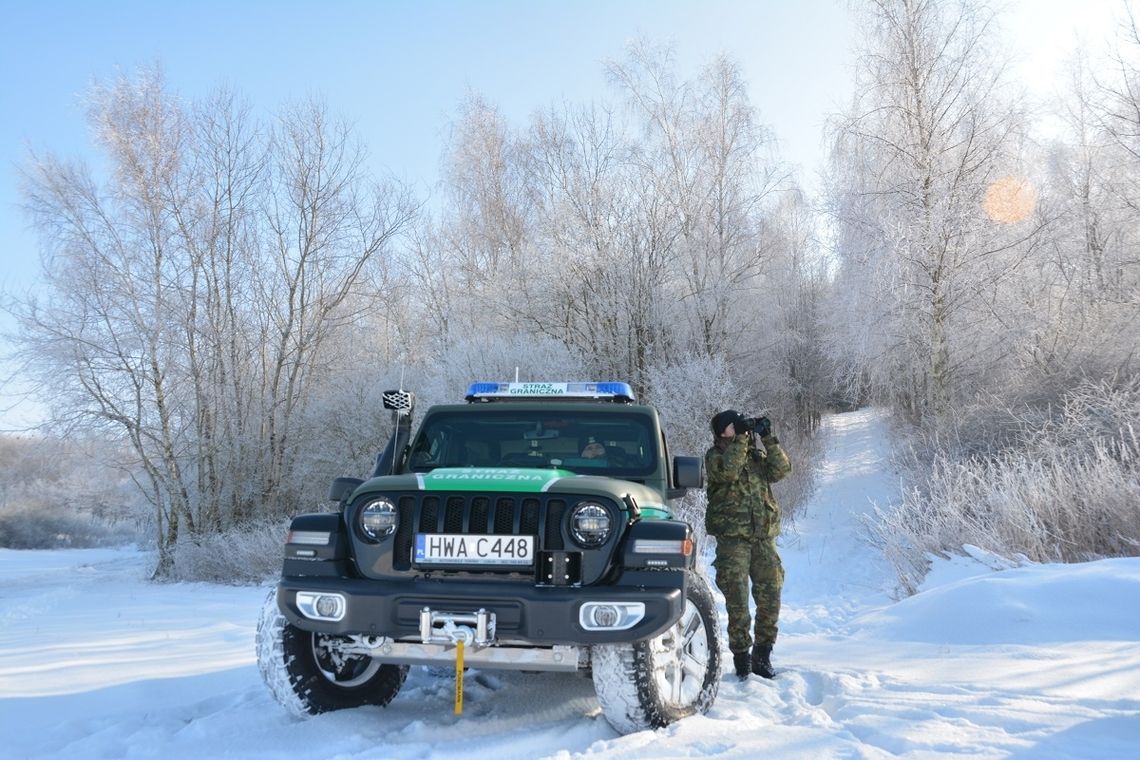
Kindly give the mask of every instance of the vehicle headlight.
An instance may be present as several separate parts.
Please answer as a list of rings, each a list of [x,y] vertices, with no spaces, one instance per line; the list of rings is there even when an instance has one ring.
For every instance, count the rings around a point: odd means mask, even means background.
[[[397,510],[395,504],[390,500],[384,497],[372,499],[365,504],[360,513],[360,526],[364,535],[371,540],[378,541],[389,535],[395,530],[397,522]]]
[[[604,544],[609,537],[611,532],[612,523],[609,511],[601,505],[593,502],[582,502],[575,507],[570,517],[570,532],[577,543],[585,548],[596,548]]]

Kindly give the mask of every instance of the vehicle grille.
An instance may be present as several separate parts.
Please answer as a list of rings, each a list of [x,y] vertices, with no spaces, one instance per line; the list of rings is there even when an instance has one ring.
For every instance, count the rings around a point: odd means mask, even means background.
[[[562,525],[567,503],[567,497],[542,494],[493,495],[473,493],[441,494],[415,492],[399,495],[396,499],[399,521],[395,539],[393,566],[396,570],[409,570],[415,533],[435,533],[481,535],[532,535],[536,537],[538,550],[559,551],[564,549]]]

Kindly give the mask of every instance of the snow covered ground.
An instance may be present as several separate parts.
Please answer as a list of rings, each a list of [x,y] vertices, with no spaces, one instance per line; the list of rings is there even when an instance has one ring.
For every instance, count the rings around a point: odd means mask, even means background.
[[[587,677],[468,671],[463,716],[454,716],[450,677],[414,667],[403,691],[388,708],[363,708],[295,722],[273,701],[257,673],[252,640],[265,589],[188,584],[156,585],[145,580],[150,560],[135,550],[0,551],[0,756],[7,758],[437,758],[909,758],[1132,758],[1140,749],[1140,559],[1116,559],[1073,566],[1043,565],[1003,569],[991,558],[939,560],[918,595],[894,603],[890,570],[860,539],[858,516],[896,493],[894,476],[887,470],[884,423],[872,410],[827,418],[828,459],[817,494],[805,513],[781,540],[787,573],[785,604],[774,662],[782,672],[774,682],[725,676],[712,712],[657,731],[619,737],[603,719]]]

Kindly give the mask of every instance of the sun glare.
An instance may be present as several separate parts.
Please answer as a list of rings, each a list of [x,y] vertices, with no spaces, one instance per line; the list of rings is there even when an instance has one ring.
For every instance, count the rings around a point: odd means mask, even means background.
[[[1014,224],[1022,222],[1032,214],[1036,206],[1037,192],[1029,180],[1021,177],[1003,177],[991,183],[986,192],[983,202],[983,208],[986,214],[992,221],[1003,224]]]

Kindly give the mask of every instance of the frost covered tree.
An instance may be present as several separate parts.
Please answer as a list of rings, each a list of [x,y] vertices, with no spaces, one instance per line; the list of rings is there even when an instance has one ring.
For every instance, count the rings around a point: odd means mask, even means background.
[[[948,3],[931,0],[875,0],[865,14],[865,45],[858,69],[855,101],[834,124],[830,199],[840,263],[837,348],[846,361],[848,377],[891,400],[917,418],[938,417],[984,378],[1004,351],[1002,330],[993,318],[1001,287],[1014,277],[1037,233],[1030,193],[1021,194],[1022,115],[1003,87],[1003,68],[994,51],[993,13],[967,0]]]
[[[1106,70],[1094,56],[1079,50],[1073,62],[1068,88],[1053,105],[1064,128],[1040,152],[1041,170],[1035,173],[1039,192],[1036,216],[1044,231],[1022,268],[1023,276],[1011,285],[998,316],[1010,335],[1013,381],[1008,385],[1021,391],[1025,400],[1038,406],[1057,405],[1067,389],[1084,380],[1116,376],[1122,380],[1135,371],[1135,342],[1131,337],[1140,327],[1140,262],[1135,255],[1140,214],[1140,161],[1129,147],[1128,114],[1136,114],[1139,103],[1128,100],[1136,85],[1140,47],[1131,33],[1112,57],[1114,64]]]
[[[504,298],[525,275],[529,262],[531,230],[530,211],[531,201],[523,152],[518,135],[510,128],[496,107],[477,95],[470,93],[460,106],[444,165],[444,204],[436,240],[442,265],[433,275],[451,280],[451,300],[467,318],[463,330],[478,325],[481,329],[507,327],[517,314],[517,302]]]
[[[402,188],[373,182],[363,170],[365,152],[346,125],[330,118],[322,106],[308,103],[287,111],[280,121],[273,147],[269,187],[262,202],[267,228],[264,262],[255,283],[264,321],[257,327],[267,339],[258,357],[262,388],[261,419],[266,460],[262,466],[261,500],[280,498],[284,484],[294,493],[299,486],[293,465],[301,442],[293,438],[293,416],[307,402],[328,369],[327,345],[359,317],[375,311],[388,290],[381,277],[369,278],[397,235],[409,223],[415,206]],[[289,512],[298,505],[283,505]]]
[[[183,527],[194,531],[197,517],[191,504],[192,473],[186,453],[192,449],[193,399],[172,371],[184,362],[185,294],[191,289],[169,200],[184,203],[188,191],[183,170],[192,132],[188,117],[164,94],[161,79],[154,75],[135,85],[126,83],[94,93],[90,116],[114,169],[107,188],[101,187],[86,167],[67,163],[50,156],[35,158],[27,173],[26,198],[36,224],[48,240],[50,255],[44,261],[49,297],[28,302],[23,315],[24,351],[60,409],[73,424],[92,422],[114,428],[126,438],[140,459],[139,486],[153,505],[158,547],[172,546]],[[159,570],[167,569],[169,554],[160,552]]]
[[[1124,336],[1136,331],[1138,266],[1134,252],[1140,213],[1128,203],[1129,189],[1140,168],[1101,125],[1103,105],[1092,82],[1084,57],[1074,67],[1071,91],[1061,104],[1066,133],[1049,146],[1039,209],[1047,228],[1043,243],[1031,259],[1031,275],[1018,284],[1018,302],[1007,318],[1019,326],[1017,347],[1029,384],[1045,399],[1057,401],[1064,390],[1082,377],[1096,377],[1127,369],[1135,343]]]
[[[625,60],[609,64],[609,74],[632,113],[641,136],[633,156],[650,180],[652,190],[672,222],[669,290],[680,308],[683,321],[677,327],[679,348],[711,356],[728,353],[747,357],[751,352],[741,348],[747,322],[756,315],[750,304],[771,260],[770,238],[763,225],[786,178],[773,152],[771,132],[760,123],[747,95],[747,85],[738,66],[724,55],[713,59],[694,80],[677,81],[672,49],[655,47],[643,41],[632,45]]]
[[[494,107],[475,95],[462,103],[445,162],[443,200],[436,221],[422,225],[407,261],[408,272],[431,306],[420,321],[431,334],[428,345],[447,346],[475,331],[520,331],[561,342],[592,376],[624,378],[642,391],[659,367],[697,356],[727,359],[755,394],[789,404],[780,414],[798,414],[801,409],[773,389],[793,384],[782,322],[794,306],[770,296],[804,268],[790,260],[804,251],[785,243],[783,213],[798,213],[779,199],[793,193],[774,152],[770,133],[759,122],[740,69],[725,57],[715,59],[692,79],[679,79],[671,51],[642,42],[606,68],[619,103],[559,104],[534,113],[526,129],[511,128]]]
[[[529,321],[539,333],[559,339],[578,354],[591,358],[596,372],[626,379],[643,389],[648,358],[667,349],[672,336],[663,327],[664,286],[667,280],[674,236],[673,224],[643,171],[633,160],[632,147],[609,110],[598,107],[569,108],[536,115],[529,131],[530,164],[536,196],[536,257],[544,261],[533,280],[521,286],[531,306]]]
[[[1134,10],[1128,5],[1128,13],[1120,28],[1113,76],[1096,83],[1093,105],[1099,141],[1108,148],[1097,152],[1090,168],[1089,194],[1096,193],[1100,202],[1083,204],[1086,214],[1087,281],[1100,314],[1097,320],[1117,336],[1133,335],[1140,326],[1140,257],[1136,252],[1140,242],[1140,30]],[[1121,374],[1136,373],[1135,342],[1118,339],[1106,347],[1100,365]]]
[[[316,105],[287,110],[274,130],[259,127],[233,97],[222,93],[200,104],[186,105],[168,91],[159,73],[147,72],[92,91],[89,115],[109,165],[105,176],[50,156],[33,156],[26,170],[25,203],[45,244],[44,295],[20,304],[21,351],[61,424],[107,431],[123,436],[138,459],[132,474],[152,507],[159,575],[171,572],[175,544],[269,513],[291,511],[300,503],[304,482],[295,464],[300,444],[295,425],[328,366],[330,341],[351,321],[374,304],[375,292],[361,287],[413,210],[405,195],[393,186],[370,186],[362,172],[362,155],[347,131]]]
[[[766,404],[790,416],[803,434],[811,434],[819,427],[823,413],[833,405],[834,362],[827,352],[829,322],[827,309],[830,292],[827,264],[819,240],[819,215],[809,205],[803,193],[797,190],[782,194],[780,203],[771,217],[767,228],[774,254],[770,284],[761,296],[769,316],[760,328],[749,332],[761,349],[755,369],[771,395]]]
[[[950,388],[955,411],[912,438],[913,461],[904,464],[909,487],[897,512],[885,512],[874,531],[908,575],[922,568],[930,551],[956,551],[967,543],[1048,561],[1069,561],[1134,552],[1136,544],[1136,339],[1140,326],[1140,263],[1135,255],[1139,166],[1135,152],[1137,38],[1131,25],[1110,73],[1094,75],[1096,60],[1081,54],[1074,65],[1071,91],[1054,104],[1066,129],[1046,144],[1009,151],[1018,141],[994,145],[989,158],[972,164],[982,169],[996,162],[1005,176],[987,185],[978,205],[1013,244],[991,258],[1017,277],[987,277],[986,258],[946,271],[969,276],[957,281],[983,294],[988,307],[979,311],[967,302],[962,314],[975,324],[966,351],[950,342],[951,367],[957,360],[956,381]],[[860,164],[841,154],[837,163],[847,166],[848,187],[869,189],[835,194],[843,258],[841,288],[892,281],[857,278],[861,273],[899,275],[894,251],[909,229],[904,218],[886,216],[877,190],[894,190],[874,180],[892,166],[879,161]],[[867,358],[889,360],[886,366],[903,378],[913,365],[870,330],[860,330],[852,367],[872,377],[884,368]],[[1007,169],[1019,155],[1035,168],[1014,175]],[[963,241],[1003,240],[976,227]],[[996,336],[1003,352],[978,351]],[[892,154],[895,164],[906,166],[906,156]],[[904,299],[887,302],[902,313]],[[961,230],[971,229],[964,212]],[[855,147],[874,147],[870,139]]]

